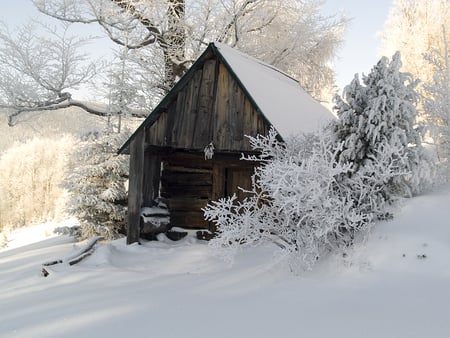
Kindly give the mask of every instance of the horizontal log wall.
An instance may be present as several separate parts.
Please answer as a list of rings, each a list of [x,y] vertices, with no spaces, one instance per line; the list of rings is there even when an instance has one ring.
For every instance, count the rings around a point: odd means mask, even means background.
[[[211,161],[207,161],[200,155],[175,154],[168,157],[164,157],[161,181],[161,196],[166,202],[170,211],[171,225],[186,228],[209,229],[209,223],[205,221],[201,208],[205,207],[212,198],[213,194],[213,165]]]
[[[170,213],[171,225],[184,228],[205,229],[212,230],[212,224],[204,220],[203,208],[211,201],[236,193],[241,199],[245,196],[237,189],[238,185],[244,188],[251,188],[251,176],[253,172],[253,163],[238,160],[236,156],[232,157],[228,156],[223,157],[219,156],[211,160],[205,160],[202,154],[176,153],[162,157],[163,165],[161,180],[161,196],[168,206]]]

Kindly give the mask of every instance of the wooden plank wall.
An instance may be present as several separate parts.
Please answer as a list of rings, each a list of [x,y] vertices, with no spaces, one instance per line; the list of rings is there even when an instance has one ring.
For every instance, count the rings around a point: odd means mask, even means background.
[[[269,128],[238,84],[227,70],[225,66],[216,59],[211,59],[204,62],[203,67],[198,69],[184,87],[175,95],[173,100],[155,123],[146,131],[146,145],[165,146],[182,149],[201,150],[212,141],[217,151],[239,151],[250,151],[250,145],[245,135],[267,134]]]

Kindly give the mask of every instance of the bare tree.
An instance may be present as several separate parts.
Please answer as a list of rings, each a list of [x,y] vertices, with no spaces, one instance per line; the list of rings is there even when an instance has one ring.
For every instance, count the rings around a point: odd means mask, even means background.
[[[320,15],[321,0],[198,0],[194,1],[174,0],[34,0],[35,5],[41,12],[66,22],[93,23],[99,24],[110,39],[117,44],[134,51],[136,62],[153,71],[152,75],[160,76],[157,87],[164,93],[169,90],[177,79],[182,76],[191,63],[210,41],[224,42],[278,67],[297,78],[303,86],[315,96],[320,98],[324,87],[334,84],[334,74],[328,64],[333,57],[341,43],[347,19],[341,17],[324,17]],[[161,77],[154,69],[164,69]]]
[[[70,90],[86,84],[95,77],[101,66],[99,62],[90,60],[87,54],[79,51],[89,40],[68,35],[69,24],[62,23],[62,29],[53,28],[34,22],[25,25],[14,34],[2,23],[0,27],[0,70],[2,74],[0,81],[0,107],[8,110],[8,122],[11,126],[15,124],[15,117],[24,112],[40,110],[54,110],[74,106],[78,106],[90,113],[106,117],[107,112],[84,103],[73,99]]]
[[[131,49],[139,49],[155,45],[162,53],[164,61],[165,76],[164,81],[161,85],[167,90],[171,88],[177,77],[181,76],[187,68],[187,63],[191,60],[186,60],[184,56],[186,35],[184,22],[185,6],[184,0],[151,1],[141,0],[134,1],[126,0],[85,0],[79,1],[37,0],[33,2],[41,12],[62,21],[74,23],[98,23],[110,39],[118,45]]]
[[[434,66],[424,59],[423,54],[425,53],[429,54],[436,50],[443,52],[444,46],[442,39],[442,24],[449,30],[450,10],[450,2],[447,0],[395,0],[388,19],[385,24],[384,31],[382,35],[383,39],[381,50],[382,55],[391,55],[398,51],[402,52],[403,64],[402,70],[412,74],[424,83],[428,83],[432,81],[434,72]],[[419,86],[419,92],[423,95],[423,89]]]
[[[133,116],[143,116],[149,113],[154,106],[185,72],[192,62],[204,49],[210,41],[223,42],[276,66],[298,79],[301,85],[317,98],[321,98],[325,88],[334,85],[334,73],[328,65],[340,44],[346,21],[343,17],[324,17],[320,15],[321,0],[191,0],[33,0],[40,11],[58,20],[63,29],[45,28],[46,32],[36,30],[37,24],[28,24],[13,35],[4,24],[0,29],[0,67],[3,75],[0,81],[0,107],[8,108],[10,125],[14,124],[18,115],[27,111],[59,109],[71,106],[78,106],[90,113],[105,116],[115,113],[114,109],[120,106],[121,112],[131,111]],[[112,64],[108,72],[82,51],[90,40],[85,38],[70,36],[69,27],[74,23],[97,24],[117,47],[123,60]],[[79,86],[84,86],[97,75],[110,73],[103,85],[108,88],[106,96],[119,92],[122,103],[102,108],[76,100],[71,96],[71,90]],[[136,112],[136,104],[142,108]],[[121,84],[127,87],[120,89]]]
[[[429,53],[424,55],[425,60],[429,62],[435,70],[432,81],[424,85],[426,96],[424,103],[424,115],[427,120],[430,131],[430,135],[436,147],[437,155],[440,162],[446,165],[448,170],[450,159],[450,60],[449,41],[446,30],[444,25],[442,25],[442,40],[444,47],[442,51],[436,48]]]

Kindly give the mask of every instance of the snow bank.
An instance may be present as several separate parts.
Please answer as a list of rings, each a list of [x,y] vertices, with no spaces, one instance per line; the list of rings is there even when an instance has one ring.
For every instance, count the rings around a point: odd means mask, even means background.
[[[160,242],[146,242],[127,246],[124,239],[98,244],[95,253],[76,265],[59,264],[48,268],[50,274],[46,279],[40,275],[41,263],[68,256],[82,247],[83,243],[74,243],[70,237],[55,237],[33,244],[0,252],[0,305],[0,334],[6,337],[120,337],[125,336],[184,337],[446,337],[450,331],[448,316],[450,308],[450,231],[449,220],[450,187],[444,191],[408,201],[393,221],[379,224],[364,245],[359,245],[345,257],[331,257],[321,263],[312,271],[298,277],[293,276],[283,262],[278,262],[273,256],[274,247],[251,248],[240,251],[233,266],[229,266],[211,253],[206,243],[189,236],[176,243],[166,239]]]

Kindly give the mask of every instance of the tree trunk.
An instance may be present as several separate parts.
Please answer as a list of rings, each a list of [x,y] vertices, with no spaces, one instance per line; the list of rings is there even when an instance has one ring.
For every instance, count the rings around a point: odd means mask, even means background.
[[[185,70],[184,64],[185,62],[185,47],[186,43],[185,20],[185,0],[168,0],[167,21],[168,19],[168,30],[160,42],[164,55],[165,77],[164,86],[168,91],[172,88],[178,78],[179,78],[184,74]]]

